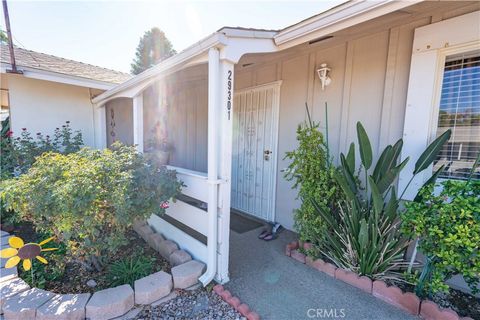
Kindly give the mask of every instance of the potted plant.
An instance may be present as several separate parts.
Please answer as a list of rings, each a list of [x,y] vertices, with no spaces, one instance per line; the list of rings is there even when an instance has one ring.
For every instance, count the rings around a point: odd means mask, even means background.
[[[147,141],[146,145],[146,149],[145,151],[149,159],[153,161],[159,165],[168,165],[170,153],[173,149],[171,145],[168,141],[166,132],[163,132],[166,130],[160,130],[160,124],[158,121],[157,124],[152,128],[151,133],[151,138]]]

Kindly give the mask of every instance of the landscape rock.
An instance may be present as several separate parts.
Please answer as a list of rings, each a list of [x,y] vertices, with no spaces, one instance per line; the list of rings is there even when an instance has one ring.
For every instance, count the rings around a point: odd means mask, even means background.
[[[17,278],[18,275],[18,271],[16,265],[15,267],[9,268],[1,268],[0,271],[0,282],[1,282]]]
[[[35,319],[37,309],[46,302],[54,297],[55,294],[47,291],[36,288],[33,288],[6,299],[3,306],[3,312],[6,319],[10,320],[14,320]]]
[[[90,293],[85,293],[83,294],[56,294],[53,298],[37,309],[36,316],[36,320],[80,320],[85,318],[85,307],[90,297]]]
[[[114,318],[123,315],[133,308],[134,304],[134,292],[130,285],[126,284],[123,285],[95,292],[89,301],[86,306],[86,318],[93,320],[105,320]]]
[[[149,304],[162,298],[167,296],[171,292],[173,285],[172,276],[165,272],[161,271],[135,281],[134,285],[135,297],[135,304]]]
[[[93,288],[97,286],[97,284],[95,280],[91,279],[92,280],[88,280],[86,283],[87,286],[91,288]]]
[[[154,250],[158,251],[159,249],[160,244],[165,240],[161,234],[157,233],[153,233],[149,235],[148,236],[146,241]]]
[[[3,305],[6,299],[27,290],[31,287],[23,280],[19,278],[15,278],[10,280],[6,281],[0,283],[0,313],[2,313],[3,307]]]
[[[169,240],[165,240],[161,242],[158,248],[158,251],[162,257],[163,257],[168,260],[169,259],[171,254],[175,251],[179,249],[178,248],[177,244]]]
[[[173,267],[171,270],[172,276],[173,276],[174,288],[178,288],[183,289],[187,288],[197,283],[199,278],[205,270],[205,264],[195,260],[192,260],[188,262],[178,266]]]
[[[147,224],[146,224],[137,228],[136,232],[146,241],[150,235],[154,233],[153,229]]]
[[[193,259],[192,258],[190,254],[183,250],[176,250],[170,255],[169,260],[171,265],[174,266],[180,265],[189,261]]]

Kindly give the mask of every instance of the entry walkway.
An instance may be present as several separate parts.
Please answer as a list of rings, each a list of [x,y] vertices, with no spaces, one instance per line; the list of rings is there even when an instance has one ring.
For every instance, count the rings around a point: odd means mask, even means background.
[[[320,319],[339,319],[368,320],[372,319],[384,320],[388,319],[401,320],[418,319],[365,293],[358,289],[328,276],[296,261],[284,254],[286,244],[296,239],[295,233],[283,231],[275,241],[267,242],[256,238],[261,228],[240,234],[231,229],[230,248],[230,281],[225,287],[247,304],[264,319],[281,320]]]

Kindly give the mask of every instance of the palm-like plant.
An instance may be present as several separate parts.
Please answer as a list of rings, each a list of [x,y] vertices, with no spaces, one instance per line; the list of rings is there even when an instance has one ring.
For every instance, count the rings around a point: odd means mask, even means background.
[[[397,196],[395,184],[399,174],[409,160],[408,157],[399,163],[399,159],[403,145],[402,138],[393,145],[387,145],[371,172],[373,162],[371,143],[364,128],[359,121],[357,127],[357,134],[361,161],[365,176],[365,184],[363,189],[355,175],[355,143],[351,144],[347,155],[341,154],[340,158],[341,164],[337,171],[335,178],[345,194],[347,200],[340,202],[338,211],[334,211],[315,201],[311,200],[317,212],[326,223],[327,228],[325,245],[319,250],[339,267],[376,279],[385,277],[404,264],[403,254],[410,241],[400,233],[399,203],[401,198]],[[411,181],[418,174],[430,166],[438,154],[444,143],[449,139],[451,133],[449,129],[429,145],[417,160]],[[443,168],[440,168],[425,184],[434,182],[436,178]]]

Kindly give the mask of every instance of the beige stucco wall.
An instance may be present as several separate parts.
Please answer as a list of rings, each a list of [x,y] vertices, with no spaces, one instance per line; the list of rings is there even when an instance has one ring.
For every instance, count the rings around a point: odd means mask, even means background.
[[[69,85],[46,81],[27,78],[20,75],[6,75],[2,74],[2,87],[8,87],[10,106],[11,124],[14,135],[18,135],[22,128],[26,128],[34,135],[38,132],[45,134],[52,134],[56,127],[62,126],[66,121],[70,121],[71,128],[82,131],[84,143],[88,146],[94,146],[94,137],[93,108],[90,99],[90,92],[88,88]]]
[[[416,13],[407,18],[400,19],[395,15],[341,32],[328,41],[310,45],[305,44],[280,53],[244,56],[237,65],[235,72],[235,90],[279,80],[283,81],[281,87],[278,150],[278,165],[276,193],[276,220],[289,229],[293,228],[293,210],[299,207],[299,202],[296,198],[296,191],[291,189],[292,184],[284,179],[281,170],[288,166],[288,161],[283,160],[285,152],[293,150],[297,145],[295,132],[297,125],[306,119],[305,102],[309,104],[314,120],[320,122],[325,133],[325,112],[324,105],[328,102],[329,143],[331,152],[336,162],[340,152],[345,152],[351,142],[356,142],[356,122],[361,121],[369,134],[376,157],[383,147],[402,137],[411,53],[415,28],[437,21],[479,9],[479,4],[455,3],[440,4],[428,3],[421,6]],[[327,63],[331,70],[332,84],[322,92],[316,70],[323,63]]]

